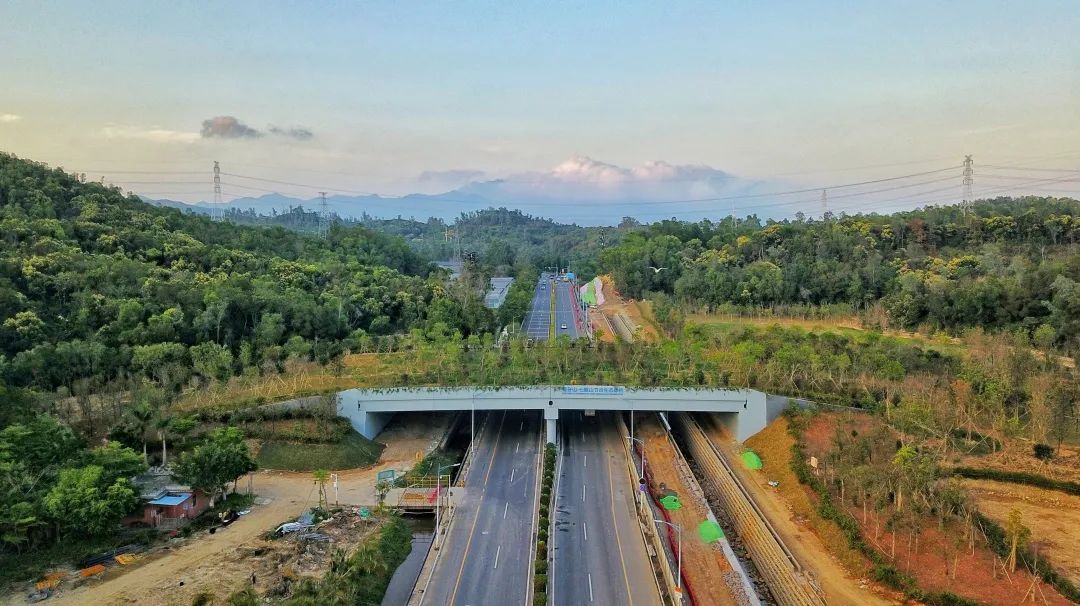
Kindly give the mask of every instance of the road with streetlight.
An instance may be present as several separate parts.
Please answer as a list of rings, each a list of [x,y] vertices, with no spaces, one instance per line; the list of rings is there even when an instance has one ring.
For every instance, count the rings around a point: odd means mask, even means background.
[[[555,304],[555,313],[556,335],[560,336],[565,335],[576,340],[580,335],[580,327],[577,320],[580,314],[576,303],[577,299],[573,292],[574,286],[573,282],[563,282],[561,278],[556,281]]]
[[[556,483],[555,530],[552,539],[554,560],[550,570],[554,604],[645,605],[661,605],[653,569],[640,532],[634,502],[638,490],[629,478],[622,440],[610,418],[602,413],[587,418],[583,413],[564,414],[561,419],[562,458]]]
[[[551,312],[553,284],[554,273],[543,272],[540,276],[534,288],[533,299],[522,324],[522,329],[529,338],[541,341],[548,340],[553,320]]]
[[[540,452],[541,419],[538,414],[519,411],[505,411],[490,416],[475,445],[471,465],[461,492],[452,523],[440,540],[441,554],[421,603],[425,606],[503,604],[513,605],[531,603],[529,592],[534,543],[537,475]]]

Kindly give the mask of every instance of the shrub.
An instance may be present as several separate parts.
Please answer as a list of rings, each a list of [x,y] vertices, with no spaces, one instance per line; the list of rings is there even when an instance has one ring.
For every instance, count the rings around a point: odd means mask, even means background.
[[[549,536],[547,526],[539,527],[538,533],[538,537],[537,535],[538,542],[545,543],[547,542]]]
[[[542,591],[534,591],[533,606],[547,606],[547,596],[546,592]]]
[[[534,569],[537,574],[546,574],[548,569],[548,563],[546,559],[537,559],[534,564]]]
[[[1053,458],[1055,448],[1049,445],[1040,443],[1033,446],[1033,453],[1034,457],[1042,461],[1048,461]]]
[[[534,588],[542,588],[546,589],[547,585],[547,574],[542,574],[538,573],[534,575]]]
[[[1080,483],[1071,481],[1057,480],[1036,474],[1018,471],[1012,471],[984,468],[956,467],[951,470],[956,475],[973,479],[985,479],[1029,485],[1041,488],[1061,491],[1070,494],[1080,496]]]

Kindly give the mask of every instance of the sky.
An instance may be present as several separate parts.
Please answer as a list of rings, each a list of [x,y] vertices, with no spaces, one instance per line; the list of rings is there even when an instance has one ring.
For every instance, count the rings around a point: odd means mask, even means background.
[[[1080,156],[1080,1],[744,2],[324,2],[145,2],[6,0],[0,6],[0,150],[108,179],[148,195],[191,201],[209,198],[208,169],[218,159],[224,172],[304,185],[297,186],[230,177],[228,197],[275,191],[311,198],[314,186],[395,195],[446,191],[476,180],[549,177],[569,161],[584,159],[632,173],[657,161],[680,167],[708,167],[740,178],[794,186],[819,186],[955,165],[968,153],[979,162],[1077,169]],[[594,174],[561,174],[561,180],[583,179],[585,188],[598,188]]]

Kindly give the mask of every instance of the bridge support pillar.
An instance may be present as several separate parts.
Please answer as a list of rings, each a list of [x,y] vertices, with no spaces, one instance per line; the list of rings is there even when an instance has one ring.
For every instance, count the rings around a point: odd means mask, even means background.
[[[549,406],[544,411],[544,419],[546,423],[546,442],[549,443],[557,444],[557,433],[558,409],[554,407],[553,403],[549,401]]]
[[[344,391],[338,394],[337,402],[338,416],[348,418],[352,428],[369,440],[375,440],[376,437],[393,417],[394,413],[369,413],[361,407],[361,402],[351,393]]]

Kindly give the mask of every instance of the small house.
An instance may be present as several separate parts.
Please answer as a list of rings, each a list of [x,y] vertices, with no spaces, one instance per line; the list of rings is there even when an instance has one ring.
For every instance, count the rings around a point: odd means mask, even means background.
[[[200,490],[176,482],[167,468],[155,467],[133,479],[133,484],[139,492],[142,503],[141,509],[125,518],[125,523],[131,525],[139,525],[170,530],[180,527],[207,509],[209,505],[209,498]]]

